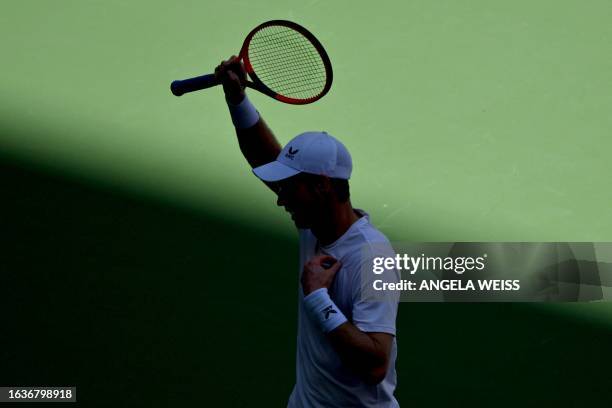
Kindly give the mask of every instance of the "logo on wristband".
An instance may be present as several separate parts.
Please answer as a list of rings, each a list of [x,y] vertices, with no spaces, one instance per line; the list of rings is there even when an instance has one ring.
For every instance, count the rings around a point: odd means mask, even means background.
[[[325,314],[325,320],[328,320],[330,314],[333,313],[337,313],[337,311],[333,309],[333,307],[332,305],[328,306],[321,312]]]

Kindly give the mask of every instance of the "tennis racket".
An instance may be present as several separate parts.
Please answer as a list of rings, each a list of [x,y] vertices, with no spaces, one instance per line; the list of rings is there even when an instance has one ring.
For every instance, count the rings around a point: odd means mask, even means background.
[[[306,29],[295,23],[283,20],[272,20],[259,25],[248,34],[241,48],[238,59],[242,61],[246,72],[251,81],[246,81],[245,86],[254,89],[279,101],[291,104],[307,104],[319,100],[330,90],[333,77],[331,62],[321,43]],[[186,93],[209,88],[220,84],[213,73],[201,76],[172,82],[171,90],[174,95],[180,96]]]

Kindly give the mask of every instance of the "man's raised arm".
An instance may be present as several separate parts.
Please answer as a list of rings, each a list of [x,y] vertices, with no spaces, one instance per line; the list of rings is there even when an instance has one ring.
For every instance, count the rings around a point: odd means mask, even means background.
[[[237,56],[233,56],[228,60],[222,62],[215,70],[215,74],[222,83],[241,151],[252,168],[274,161],[281,151],[281,147],[272,132],[248,99],[245,92],[246,73]],[[268,184],[269,187],[275,190],[272,185]]]

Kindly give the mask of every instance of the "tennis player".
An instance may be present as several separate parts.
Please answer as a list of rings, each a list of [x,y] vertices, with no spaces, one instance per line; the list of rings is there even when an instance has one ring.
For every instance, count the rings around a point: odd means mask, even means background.
[[[397,315],[398,297],[392,293],[385,294],[375,302],[365,297],[362,292],[375,279],[399,282],[398,271],[392,270],[377,276],[372,273],[372,262],[375,257],[395,257],[394,252],[385,236],[372,225],[367,214],[351,206],[348,180],[351,176],[352,162],[349,152],[341,142],[325,132],[305,132],[293,138],[283,149],[244,92],[245,71],[235,56],[216,67],[215,74],[222,83],[241,151],[257,176],[278,195],[277,203],[288,211],[299,231],[301,276],[300,280],[296,372],[296,382],[287,407],[399,407],[393,394],[396,384],[395,362],[397,353],[395,320]]]

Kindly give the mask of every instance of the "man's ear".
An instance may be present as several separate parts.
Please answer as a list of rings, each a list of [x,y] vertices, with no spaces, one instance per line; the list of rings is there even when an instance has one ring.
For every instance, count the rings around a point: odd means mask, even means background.
[[[328,176],[322,175],[319,179],[319,181],[316,186],[317,190],[318,193],[325,197],[329,197],[333,192],[333,188],[331,180]]]

